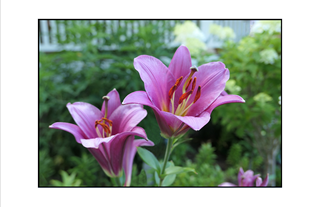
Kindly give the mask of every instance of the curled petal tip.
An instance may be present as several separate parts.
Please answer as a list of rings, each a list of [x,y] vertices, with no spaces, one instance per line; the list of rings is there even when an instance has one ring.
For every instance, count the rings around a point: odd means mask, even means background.
[[[52,128],[52,125],[49,125],[49,128]]]

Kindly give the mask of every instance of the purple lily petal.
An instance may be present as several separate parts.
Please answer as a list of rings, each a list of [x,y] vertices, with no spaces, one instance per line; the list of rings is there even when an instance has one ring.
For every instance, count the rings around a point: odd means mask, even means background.
[[[147,139],[146,135],[143,129],[140,128],[130,132],[123,132],[110,137],[105,138],[83,139],[81,141],[82,145],[87,148],[91,148],[98,149],[102,152],[103,157],[107,157],[110,162],[111,167],[112,170],[107,169],[112,172],[117,176],[118,176],[122,168],[122,157],[124,153],[124,148],[126,140],[131,136],[139,136],[144,138]]]
[[[101,138],[97,138],[85,139],[81,139],[81,143],[84,147],[89,148],[93,148],[98,149],[100,145],[100,144],[105,143],[109,143],[112,139],[116,137],[117,136],[110,136],[112,137]]]
[[[136,153],[137,149],[137,147],[142,146],[154,146],[154,144],[151,140],[147,141],[143,139],[137,139],[136,141],[132,135],[129,139],[128,137],[126,144],[123,159],[123,167],[125,174],[126,179],[125,182],[124,186],[130,186],[131,180],[132,168],[134,157]],[[136,127],[132,130],[137,132],[143,130],[144,134],[145,133],[143,129],[139,127]]]
[[[111,111],[112,112],[121,105],[120,97],[119,94],[116,89],[114,89],[108,93],[107,96],[110,98],[108,102],[108,113],[107,117],[108,119],[111,115]],[[102,106],[101,111],[103,117],[105,114],[105,102],[104,100]]]
[[[189,126],[196,131],[200,130],[201,128],[209,122],[210,118],[210,114],[206,112],[202,112],[198,117],[190,116],[176,116],[177,118]]]
[[[241,186],[253,186],[253,184],[256,178],[260,176],[261,175],[255,175],[254,177],[254,174],[252,170],[247,170],[243,175],[242,174],[243,178],[241,181]]]
[[[262,182],[262,180],[259,176],[256,180],[256,186],[260,186]]]
[[[95,125],[95,121],[102,118],[101,116],[101,112],[99,109],[92,105],[87,103],[81,102],[76,102],[72,104],[68,103],[67,107],[74,120],[83,132],[88,138],[93,138],[97,136],[94,125]]]
[[[225,96],[220,95],[205,111],[206,111],[211,114],[212,110],[219,106],[224,104],[231,103],[245,103],[245,100],[241,97],[237,95],[223,95]]]
[[[223,91],[220,95],[220,96],[224,96],[229,94],[225,91]]]
[[[142,91],[137,91],[130,94],[124,99],[123,104],[133,104],[137,103],[138,104],[142,104],[151,107],[153,110],[161,131],[164,135],[170,136],[171,133],[172,135],[172,131],[170,127],[175,120],[175,117],[172,118],[174,119],[169,118],[173,116],[171,116],[167,118],[163,117],[163,113],[151,102],[146,92]],[[168,121],[169,123],[166,122]]]
[[[89,152],[93,155],[100,165],[106,174],[111,177],[115,177],[115,175],[112,170],[112,167],[110,163],[110,159],[106,154],[106,149],[103,143],[99,147],[99,149],[92,148],[88,148]]]
[[[133,131],[131,132],[125,132],[117,134],[117,138],[113,139],[107,147],[108,151],[110,155],[111,164],[113,168],[113,171],[117,176],[119,172],[120,173],[123,166],[122,162],[124,154],[126,147],[126,143],[128,139],[133,136],[139,136],[141,137],[145,135],[140,134],[141,132],[138,133]],[[148,138],[144,137],[142,137],[146,139]]]
[[[237,185],[227,182],[225,182],[217,186],[222,187],[231,187],[232,186],[233,187]]]
[[[190,73],[190,68],[192,65],[190,53],[187,47],[183,46],[180,46],[176,51],[170,63],[168,68],[172,73],[175,79],[175,80],[181,77],[181,76],[185,77],[186,76]],[[172,87],[174,85],[172,85],[168,87]]]
[[[262,187],[264,187],[268,185],[269,174],[268,176],[268,173],[266,177],[260,185]]]
[[[165,109],[169,101],[168,94],[169,89],[174,85],[175,81],[174,77],[168,69],[161,61],[154,57],[145,55],[142,55],[134,59],[134,65],[135,69],[139,72],[141,78],[144,83],[146,91],[151,101],[154,105],[160,109]]]
[[[201,95],[199,99],[189,110],[187,115],[197,116],[209,107],[218,97],[225,88],[225,84],[229,78],[229,71],[222,62],[212,62],[204,65],[199,66],[199,71],[194,74],[195,77],[197,77],[197,81],[196,88],[201,85]],[[193,93],[189,101],[193,101],[196,94],[197,93]]]
[[[139,136],[140,137],[145,139],[138,139],[140,140],[144,140],[148,141],[147,135],[144,129],[140,127],[137,126],[135,127],[130,131],[136,134],[135,135],[135,136]]]
[[[241,184],[242,176],[244,173],[244,169],[243,171],[242,167],[240,167],[238,175],[238,184],[240,187]]]
[[[81,143],[80,139],[87,139],[86,135],[83,132],[78,126],[73,124],[61,122],[57,122],[53,124],[48,127],[51,128],[63,130],[68,132],[74,135],[75,138],[78,143]]]
[[[118,135],[117,139],[113,139],[108,146],[108,151],[110,155],[110,159],[113,171],[116,174],[114,175],[119,175],[123,167],[123,159],[125,147],[127,140],[131,138],[132,136],[125,135],[123,132],[121,135]]]
[[[109,118],[113,121],[112,132],[114,135],[123,131],[130,131],[147,116],[147,110],[143,109],[141,105],[135,104],[131,104],[129,105],[122,105],[117,108],[112,114]]]
[[[145,91],[135,91],[126,96],[122,103],[123,104],[140,104],[148,106],[154,109],[155,108],[157,108],[151,101],[149,98],[149,97]]]
[[[238,186],[241,187],[250,187],[254,186],[254,181],[256,181],[256,186],[266,186],[268,183],[268,174],[267,176],[263,182],[262,181],[259,174],[255,175],[254,174],[252,170],[247,170],[245,173],[242,168],[239,169],[238,178]],[[230,186],[230,184],[234,186],[236,186],[235,185],[231,183],[226,182],[219,185],[220,186]]]

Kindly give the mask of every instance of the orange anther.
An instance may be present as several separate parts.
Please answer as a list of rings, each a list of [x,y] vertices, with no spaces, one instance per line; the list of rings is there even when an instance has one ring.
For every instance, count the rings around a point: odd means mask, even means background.
[[[99,121],[97,119],[95,122],[95,127],[96,129],[99,123]]]
[[[181,95],[181,97],[179,99],[179,104],[184,100],[187,98],[188,98],[189,95],[192,94],[193,91],[191,90]]]
[[[109,126],[112,127],[113,122],[110,120],[106,118],[103,118],[101,119],[109,123]]]
[[[195,98],[193,102],[194,103],[200,98],[201,94],[201,86],[198,86],[197,92],[195,96]]]
[[[108,135],[111,131],[108,125],[101,123],[100,124],[105,132],[106,132]]]
[[[173,94],[177,88],[177,85],[175,85],[172,87],[171,88],[169,91],[169,99],[171,99],[173,95]]]
[[[175,85],[177,85],[177,87],[180,85],[183,78],[183,76],[182,76],[176,80]]]
[[[194,77],[194,79],[192,83],[192,90],[194,90],[196,85],[196,79],[198,78]]]
[[[192,78],[190,79],[189,80],[185,88],[186,91],[191,83],[192,79]]]
[[[174,93],[178,87],[181,83],[181,81],[183,77],[182,76],[176,80],[175,85],[171,87],[168,94],[169,94],[169,99],[171,99]]]

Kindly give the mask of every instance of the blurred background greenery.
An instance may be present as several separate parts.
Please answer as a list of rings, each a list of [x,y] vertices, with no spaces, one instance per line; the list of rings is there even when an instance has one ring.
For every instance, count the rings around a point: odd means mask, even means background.
[[[101,97],[116,87],[122,101],[127,94],[137,90],[144,90],[143,83],[133,65],[133,58],[145,54],[157,57],[168,66],[175,51],[179,45],[184,44],[189,48],[192,58],[193,64],[198,65],[213,61],[222,61],[230,71],[230,79],[226,85],[226,91],[231,94],[238,94],[246,100],[245,104],[233,103],[220,106],[212,112],[212,119],[204,128],[197,132],[189,130],[187,136],[194,138],[189,142],[179,145],[172,154],[170,159],[176,165],[194,167],[199,174],[183,173],[176,176],[173,186],[216,186],[225,181],[237,183],[237,174],[240,166],[245,170],[251,169],[263,178],[269,173],[271,186],[281,186],[281,21],[244,21],[230,21],[235,27],[230,27],[222,20],[218,21],[148,20],[39,20],[39,41],[40,45],[39,60],[39,186],[113,186],[112,182],[103,172],[93,156],[83,147],[77,143],[72,135],[64,131],[47,128],[51,124],[58,121],[74,123],[65,104],[79,101],[91,103],[101,109]],[[138,125],[145,129],[148,136],[156,145],[148,148],[158,159],[162,159],[165,148],[164,140],[160,136],[160,132],[152,110],[147,106],[148,116]],[[145,186],[146,176],[149,172],[138,155],[134,159],[132,186]],[[248,24],[250,28],[246,34],[237,31]],[[155,182],[148,177],[149,186]],[[52,43],[51,47],[46,47],[48,43]]]

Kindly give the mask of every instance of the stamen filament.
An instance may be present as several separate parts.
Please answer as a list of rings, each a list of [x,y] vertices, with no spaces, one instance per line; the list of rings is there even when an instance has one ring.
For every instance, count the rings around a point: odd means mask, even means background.
[[[193,101],[190,105],[181,112],[181,116],[182,116],[186,115],[184,113],[193,105]]]
[[[200,98],[201,94],[201,86],[198,86],[197,92],[194,100],[189,106],[182,111],[181,115],[183,116],[186,114],[184,114],[196,101]],[[186,102],[188,101],[191,96],[189,96]],[[182,107],[180,108],[182,108],[186,107],[184,106]]]
[[[193,91],[192,90],[185,93],[179,98],[179,102],[178,109],[177,109],[175,114],[179,115],[180,113],[181,115],[180,111],[184,108],[187,103],[187,102]],[[185,100],[186,98],[187,100],[187,101]]]
[[[172,107],[171,111],[174,115],[174,97],[175,93],[174,91],[171,101]]]
[[[196,79],[198,78],[194,77],[192,84],[192,89],[193,91],[196,85]]]
[[[99,137],[103,137],[100,132],[98,128],[98,127],[95,128],[98,136]]]
[[[185,90],[187,90],[192,81],[192,77],[188,82],[186,86]]]

